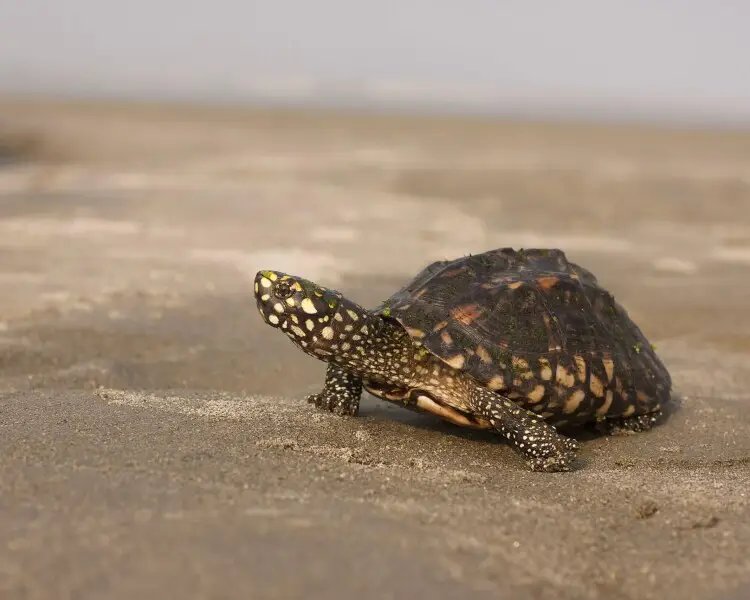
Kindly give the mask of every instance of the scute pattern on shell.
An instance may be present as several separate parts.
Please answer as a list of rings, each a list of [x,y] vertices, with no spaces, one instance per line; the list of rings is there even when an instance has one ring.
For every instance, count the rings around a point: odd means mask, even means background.
[[[668,400],[671,389],[671,377],[640,329],[590,271],[569,261],[562,250],[503,248],[451,261],[438,261],[424,268],[413,280],[375,310],[400,322],[413,338],[446,363],[468,373],[480,383],[511,398],[553,422],[568,423],[599,417],[627,416],[646,413]]]

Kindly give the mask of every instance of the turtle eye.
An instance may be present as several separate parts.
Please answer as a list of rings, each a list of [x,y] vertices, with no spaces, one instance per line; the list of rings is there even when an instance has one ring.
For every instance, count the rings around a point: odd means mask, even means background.
[[[294,293],[291,286],[287,281],[281,281],[275,286],[274,293],[275,296],[281,299],[285,299],[289,297]]]

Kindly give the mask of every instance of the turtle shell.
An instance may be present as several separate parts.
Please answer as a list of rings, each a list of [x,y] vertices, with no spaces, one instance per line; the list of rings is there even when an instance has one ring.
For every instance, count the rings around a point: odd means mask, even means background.
[[[672,378],[643,333],[608,291],[602,288],[591,271],[569,261],[563,251],[556,249],[517,250],[502,248],[453,260],[434,262],[421,271],[413,280],[374,310],[378,315],[398,321],[415,341],[452,367],[464,371],[481,384],[508,397],[551,420],[560,423],[649,413],[669,398]]]

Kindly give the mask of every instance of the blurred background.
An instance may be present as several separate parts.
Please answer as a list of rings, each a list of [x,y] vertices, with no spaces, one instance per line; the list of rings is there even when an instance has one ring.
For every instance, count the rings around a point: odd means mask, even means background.
[[[563,3],[472,0],[460,3],[408,0],[395,3],[344,0],[187,3],[178,0],[3,2],[0,12],[0,189],[4,218],[0,224],[8,250],[28,249],[12,280],[24,301],[13,304],[18,314],[67,303],[77,294],[105,296],[156,287],[193,293],[244,292],[256,269],[274,268],[372,292],[377,278],[381,296],[427,262],[501,246],[558,246],[591,268],[661,335],[693,335],[697,309],[709,310],[716,279],[741,277],[750,263],[750,229],[747,222],[750,179],[750,79],[748,75],[750,4],[739,1],[570,1]],[[709,336],[736,347],[735,314],[727,308]],[[63,241],[67,252],[57,271],[40,275]],[[671,305],[676,286],[691,303],[682,314]],[[733,290],[723,296],[733,306]]]
[[[393,3],[362,0],[322,0],[312,3],[296,0],[256,1],[218,0],[210,4],[163,0],[122,2],[88,0],[4,2],[0,10],[0,89],[9,92],[96,98],[163,99],[227,103],[256,103],[430,111],[478,112],[502,115],[575,117],[584,119],[623,118],[746,125],[750,122],[750,82],[748,71],[750,6],[741,0],[726,0],[720,3],[703,0],[617,1],[573,0],[563,3],[532,3],[515,0],[448,2],[409,0]]]

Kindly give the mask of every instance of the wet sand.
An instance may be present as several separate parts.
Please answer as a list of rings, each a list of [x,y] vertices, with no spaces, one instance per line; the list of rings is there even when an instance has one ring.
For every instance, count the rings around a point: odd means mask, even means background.
[[[0,535],[0,591],[3,598],[257,598],[518,598],[709,599],[750,597],[750,277],[750,134],[575,125],[553,125],[115,104],[32,104],[0,103],[6,131],[41,140],[18,161],[0,168]],[[252,297],[252,277],[259,267],[290,271],[333,286],[367,306],[381,301],[427,262],[500,246],[558,246],[597,274],[653,340],[676,381],[676,404],[665,425],[645,434],[604,438],[584,436],[579,470],[562,474],[531,473],[496,435],[458,429],[365,396],[359,418],[343,418],[317,412],[302,399],[321,385],[325,368],[259,321]]]

